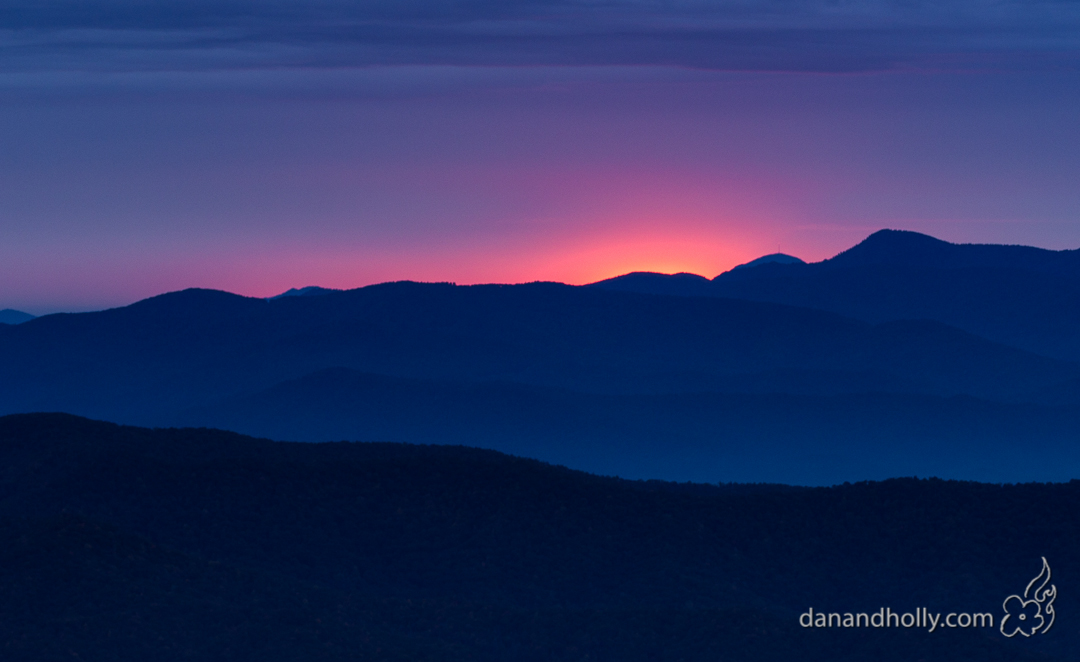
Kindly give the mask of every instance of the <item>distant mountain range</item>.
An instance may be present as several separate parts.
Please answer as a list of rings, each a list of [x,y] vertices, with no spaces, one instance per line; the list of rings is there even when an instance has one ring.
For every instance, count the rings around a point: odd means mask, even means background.
[[[1041,480],[1068,481],[1077,475],[1080,457],[1076,434],[1080,427],[1080,409],[991,402],[964,397],[947,398],[890,393],[852,393],[828,396],[763,393],[717,393],[605,395],[502,382],[459,382],[394,378],[333,368],[182,413],[167,423],[233,430],[256,436],[303,441],[392,439],[416,443],[446,443],[491,448],[521,456],[538,458],[599,474],[713,483],[723,481],[828,485],[855,479],[880,479],[898,476],[941,476],[997,482]]]
[[[770,254],[736,266],[731,270],[736,270],[759,266],[767,264],[805,264],[804,261],[796,257],[780,253]]]
[[[707,481],[758,480],[817,485],[906,474],[996,481],[1065,479],[1077,475],[1074,446],[1080,401],[1080,258],[1076,251],[1046,251],[1023,247],[953,245],[914,233],[883,231],[828,261],[808,265],[787,256],[768,256],[712,279],[690,275],[631,274],[583,288],[550,283],[472,286],[399,282],[343,291],[307,288],[267,300],[207,290],[185,290],[99,313],[49,315],[15,326],[0,326],[0,413],[60,411],[129,424],[215,426],[280,439],[355,439],[467,444],[517,453],[604,474]]]
[[[786,304],[824,310],[872,323],[916,319],[935,320],[1003,344],[1052,357],[1074,361],[1080,358],[1080,250],[1054,251],[1021,246],[953,244],[912,232],[883,229],[856,246],[828,260],[811,264],[774,262],[734,269],[709,280],[691,275],[635,274],[596,283],[591,287],[682,296],[712,296]]]
[[[906,479],[811,489],[764,485],[691,485],[603,478],[479,449],[441,446],[276,443],[213,430],[152,430],[110,425],[56,413],[0,417],[0,638],[5,662],[73,659],[130,661],[233,660],[250,661],[567,662],[585,660],[739,662],[1063,662],[1077,659],[1080,598],[1072,579],[1080,562],[1080,483],[1005,485]],[[1046,556],[1059,589],[1057,624],[1044,636],[1006,638],[998,632],[1005,596],[1022,592]],[[798,620],[805,611],[873,613],[886,607],[897,613],[987,613],[995,619],[991,628],[802,628]]]
[[[283,293],[269,298],[271,300],[287,297],[304,296],[315,296],[342,291],[336,289],[324,288],[316,286],[308,286],[300,288],[292,288]]]
[[[9,309],[0,310],[0,324],[7,324],[11,325],[18,324],[28,321],[35,318],[35,316],[17,310]]]

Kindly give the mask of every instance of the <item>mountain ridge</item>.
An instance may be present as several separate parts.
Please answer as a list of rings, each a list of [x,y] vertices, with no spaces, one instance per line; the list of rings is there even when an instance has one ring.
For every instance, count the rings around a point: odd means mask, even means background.
[[[848,481],[915,475],[994,482],[1070,480],[1080,455],[1073,441],[1080,426],[1080,412],[1073,406],[1010,405],[964,397],[915,396],[903,391],[778,394],[771,391],[768,380],[750,393],[744,383],[726,393],[693,393],[673,395],[601,395],[510,383],[400,379],[337,368],[325,370],[185,412],[161,424],[227,429],[259,437],[291,441],[388,440],[426,444],[461,444],[495,450],[609,476],[703,482],[764,482],[800,485],[833,485]],[[778,379],[814,382],[849,377],[815,373],[806,375],[778,375]]]
[[[1051,357],[1072,361],[1080,360],[1080,286],[1080,249],[1058,251],[1022,246],[986,244],[951,244],[917,232],[881,229],[851,248],[820,262],[805,264],[763,264],[750,269],[733,269],[691,289],[659,273],[646,278],[601,281],[589,287],[695,297],[708,296],[777,303],[823,310],[871,323],[923,319],[938,321],[999,343]]]
[[[4,309],[0,311],[0,324],[16,325],[35,319],[35,316],[24,312],[12,309]]]
[[[805,264],[805,262],[799,258],[789,255],[781,253],[775,253],[766,255],[736,266],[732,268],[732,271],[740,269],[744,269],[751,268],[767,264]]]
[[[354,438],[485,445],[612,474],[679,479],[704,476],[814,484],[888,476],[884,468],[999,480],[1061,476],[1073,465],[1052,460],[1072,456],[1066,441],[1080,426],[1072,417],[1080,366],[997,344],[937,322],[902,320],[875,325],[817,310],[735,299],[661,296],[543,283],[512,286],[462,286],[400,282],[323,295],[265,300],[206,290],[185,290],[103,312],[46,316],[30,324],[0,328],[0,412],[61,411],[129,424],[216,426],[282,439]],[[906,434],[941,447],[920,464],[904,453]],[[975,429],[994,447],[973,463]],[[1024,455],[1041,438],[1052,452]],[[873,417],[880,415],[889,428],[875,432]],[[970,397],[986,405],[968,406],[953,397]],[[1000,421],[985,408],[1001,408]]]
[[[219,372],[229,368],[238,389],[261,374],[299,375],[296,369],[340,366],[399,376],[499,379],[590,390],[708,390],[709,376],[786,368],[865,370],[873,367],[944,380],[942,393],[1004,394],[1029,378],[1048,383],[1075,378],[1078,367],[993,344],[934,322],[902,321],[876,326],[811,309],[732,299],[655,297],[551,284],[463,287],[437,284],[393,283],[315,297],[297,297],[268,301],[208,290],[184,290],[104,312],[47,316],[29,326],[9,327],[0,354],[11,383],[32,381],[40,361],[63,361],[106,372],[124,364],[157,380],[163,367],[189,372],[199,366]],[[959,379],[968,386],[945,386]],[[60,388],[51,380],[41,388]]]
[[[663,282],[710,288],[711,296],[681,296],[549,283],[463,286],[402,281],[313,296],[251,298],[213,290],[188,289],[98,313],[48,315],[26,324],[0,326],[0,413],[61,411],[124,423],[148,425],[214,425],[277,438],[376,438],[434,443],[474,443],[619,475],[685,478],[706,471],[749,479],[812,483],[886,476],[881,468],[993,480],[1063,476],[1075,466],[1067,440],[1080,430],[1072,412],[1080,410],[1080,363],[1035,352],[1053,342],[1077,352],[1080,305],[1070,306],[1068,281],[1057,272],[994,270],[974,263],[1001,255],[996,249],[961,268],[910,267],[866,263],[881,246],[908,242],[918,250],[969,250],[919,235],[881,232],[845,258],[853,267],[769,263],[742,269],[720,282],[685,274]],[[910,437],[928,445],[921,465],[903,454]],[[657,281],[657,274],[632,274],[620,282],[630,289]],[[971,431],[977,428],[988,446],[981,461]],[[880,432],[871,427],[875,414],[889,423]],[[1035,282],[1053,282],[1057,287],[1031,292]],[[1045,444],[1044,453],[1024,454],[1031,445]],[[731,296],[715,296],[724,286],[735,290]]]
[[[944,269],[980,267],[1033,269],[1080,275],[1080,249],[1053,250],[1021,245],[965,243],[959,244],[947,242],[922,233],[902,230],[884,229],[874,233],[858,244],[818,264],[847,267],[871,264],[897,264]]]

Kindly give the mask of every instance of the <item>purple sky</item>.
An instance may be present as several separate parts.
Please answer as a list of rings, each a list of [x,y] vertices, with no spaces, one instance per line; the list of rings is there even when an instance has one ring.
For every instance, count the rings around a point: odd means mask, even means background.
[[[0,10],[0,305],[37,314],[121,305],[162,292],[198,285],[262,297],[300,286],[354,287],[398,278],[476,283],[548,280],[584,283],[632,270],[691,271],[710,276],[765,253],[781,251],[814,261],[833,255],[883,227],[917,230],[957,242],[1021,243],[1059,249],[1080,247],[1080,9],[1073,3],[953,2],[949,3],[447,2],[110,2],[12,3]]]

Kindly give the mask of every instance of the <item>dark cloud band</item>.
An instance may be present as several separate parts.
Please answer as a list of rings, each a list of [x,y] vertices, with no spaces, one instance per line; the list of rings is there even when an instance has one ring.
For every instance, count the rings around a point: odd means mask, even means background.
[[[13,2],[0,9],[0,62],[6,71],[102,69],[109,70],[190,70],[273,67],[330,67],[396,64],[476,65],[659,65],[721,70],[846,72],[896,69],[1003,68],[1076,68],[1080,62],[1080,7],[1075,3],[988,3],[973,0],[917,5],[895,3],[757,2],[517,2],[146,2],[109,0],[94,2]]]

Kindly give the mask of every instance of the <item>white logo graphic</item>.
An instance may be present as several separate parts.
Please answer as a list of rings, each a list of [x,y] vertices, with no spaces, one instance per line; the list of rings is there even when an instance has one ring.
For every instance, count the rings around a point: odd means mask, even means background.
[[[1012,594],[1003,603],[1005,614],[1000,625],[1000,632],[1007,637],[1013,637],[1018,633],[1026,637],[1047,632],[1053,624],[1055,615],[1053,602],[1057,595],[1055,585],[1048,585],[1052,574],[1044,556],[1042,570],[1027,586],[1022,596]]]

